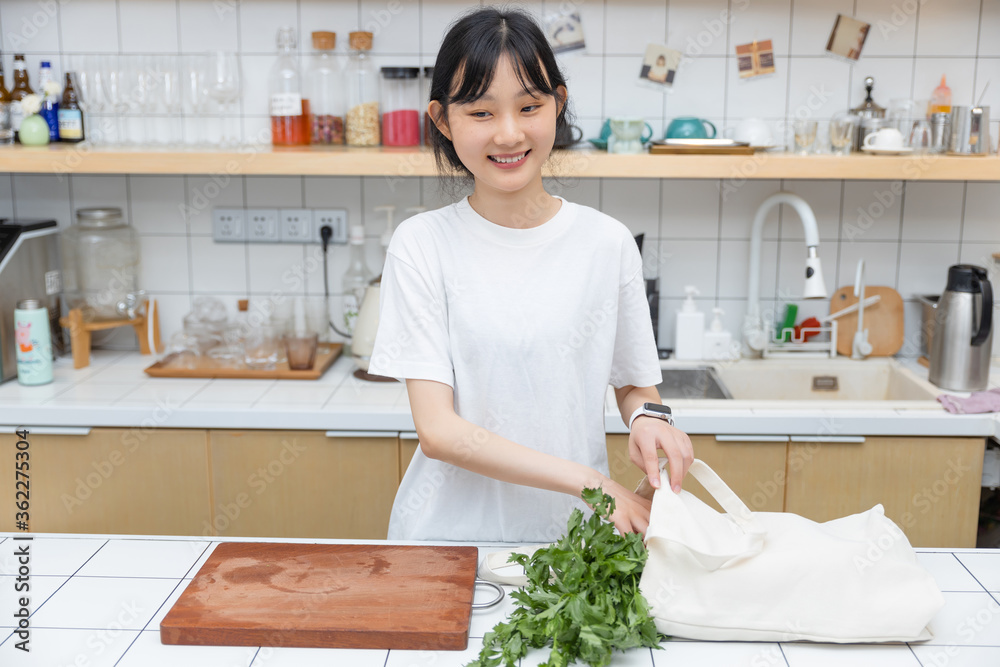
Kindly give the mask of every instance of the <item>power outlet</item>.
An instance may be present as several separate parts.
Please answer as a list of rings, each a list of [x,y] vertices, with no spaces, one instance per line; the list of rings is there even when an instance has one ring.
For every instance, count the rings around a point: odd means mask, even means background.
[[[228,209],[218,208],[212,210],[212,221],[213,239],[217,242],[243,242],[246,238],[246,231],[244,209]]]
[[[347,209],[318,209],[313,211],[314,231],[314,240],[320,241],[320,231],[323,226],[328,225],[333,229],[333,234],[331,240],[332,243],[341,244],[348,244]]]
[[[283,209],[279,211],[280,229],[280,237],[282,242],[295,243],[308,243],[313,241],[312,218],[314,213],[309,209]]]
[[[280,241],[280,233],[278,223],[278,209],[246,209],[247,231],[247,240],[251,242],[276,243]]]

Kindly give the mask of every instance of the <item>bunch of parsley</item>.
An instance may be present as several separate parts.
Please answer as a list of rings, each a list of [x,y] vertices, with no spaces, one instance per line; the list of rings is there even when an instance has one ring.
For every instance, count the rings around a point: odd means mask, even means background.
[[[578,661],[597,667],[609,665],[613,651],[643,646],[657,648],[660,638],[649,612],[648,604],[639,589],[639,580],[648,554],[639,534],[616,535],[610,519],[615,507],[614,499],[599,489],[585,489],[581,497],[596,511],[584,522],[582,511],[574,510],[569,519],[566,535],[550,546],[538,550],[530,557],[513,553],[510,560],[523,566],[529,583],[511,595],[519,603],[506,622],[501,622],[485,635],[483,648],[478,658],[466,667],[512,667],[532,648],[541,648],[551,643],[550,659],[539,667],[564,667]]]

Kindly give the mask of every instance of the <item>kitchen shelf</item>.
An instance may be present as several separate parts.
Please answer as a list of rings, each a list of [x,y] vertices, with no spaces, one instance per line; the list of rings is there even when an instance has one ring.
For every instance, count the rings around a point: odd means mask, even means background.
[[[353,147],[303,148],[245,147],[238,150],[195,150],[88,148],[57,144],[41,148],[14,146],[0,148],[0,172],[17,173],[142,174],[320,175],[339,176],[438,176],[432,151],[425,148],[357,148]],[[819,155],[811,156],[764,152],[753,155],[616,155],[594,150],[556,151],[546,168],[545,176],[593,178],[680,178],[723,179],[737,183],[747,179],[920,180],[965,181],[1000,181],[1000,159],[996,155],[973,157],[940,155],[918,156]]]

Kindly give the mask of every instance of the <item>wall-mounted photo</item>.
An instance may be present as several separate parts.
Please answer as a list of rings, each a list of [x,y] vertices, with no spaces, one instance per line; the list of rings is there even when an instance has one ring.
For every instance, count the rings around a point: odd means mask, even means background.
[[[758,41],[736,46],[737,62],[740,78],[746,78],[775,73],[775,67],[772,40]]]
[[[648,44],[640,73],[640,79],[669,88],[673,85],[678,67],[682,57],[681,52],[656,44]]]
[[[581,17],[578,12],[552,15],[546,21],[546,30],[549,43],[554,53],[562,53],[585,48],[585,40]]]
[[[871,27],[868,23],[840,14],[837,18],[825,50],[831,53],[854,61],[858,60]]]

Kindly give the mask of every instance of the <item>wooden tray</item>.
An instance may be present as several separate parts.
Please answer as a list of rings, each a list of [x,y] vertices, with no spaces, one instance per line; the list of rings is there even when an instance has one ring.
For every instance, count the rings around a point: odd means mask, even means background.
[[[313,368],[309,370],[292,370],[288,368],[287,362],[279,363],[274,370],[260,370],[222,365],[224,363],[208,357],[198,357],[198,366],[193,368],[172,367],[171,362],[176,358],[176,354],[169,355],[144,370],[149,376],[164,378],[198,378],[257,379],[287,379],[314,380],[319,379],[341,353],[343,348],[341,343],[322,343],[318,346],[316,359]]]
[[[752,146],[742,145],[721,145],[717,146],[703,145],[698,146],[690,145],[679,145],[651,144],[649,148],[649,153],[653,155],[682,154],[751,155],[756,151]]]
[[[467,645],[478,557],[476,547],[445,547],[385,545],[338,545],[267,543],[223,543],[218,546],[159,625],[162,644],[430,650],[464,650]]]
[[[865,308],[864,313],[864,327],[869,330],[868,340],[873,349],[871,356],[892,356],[900,350],[904,342],[904,329],[903,300],[897,291],[890,287],[865,285],[865,299],[878,294],[881,298],[879,302]],[[852,353],[853,339],[857,329],[857,313],[853,312],[837,318],[837,354],[850,357]],[[853,295],[853,284],[839,288],[830,301],[830,310],[831,314],[857,303],[858,298]]]

